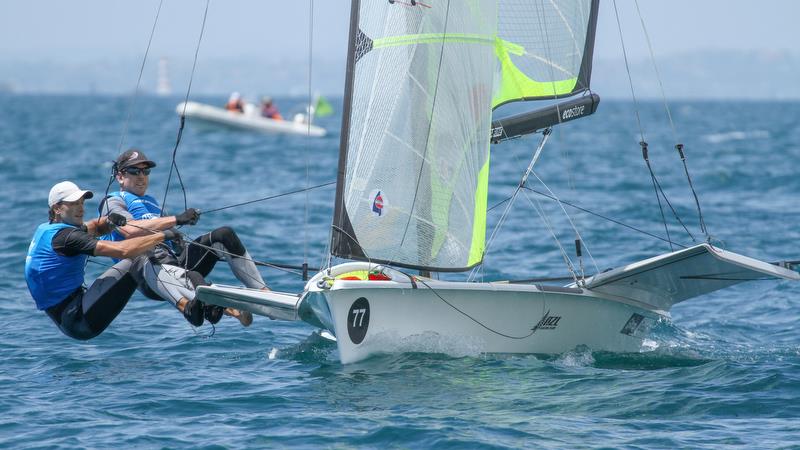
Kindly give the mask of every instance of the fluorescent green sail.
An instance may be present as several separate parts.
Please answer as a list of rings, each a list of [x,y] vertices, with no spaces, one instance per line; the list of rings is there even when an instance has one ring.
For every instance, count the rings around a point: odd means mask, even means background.
[[[481,260],[469,257],[473,248],[482,248],[484,244],[476,241],[474,220],[485,222],[485,207],[477,212],[475,197],[481,171],[487,165],[491,122],[491,105],[497,61],[495,54],[497,0],[460,0],[451,4],[439,3],[429,8],[367,0],[357,3],[358,28],[353,30],[348,84],[343,123],[339,186],[334,222],[333,254],[347,258],[386,262],[400,266],[439,271],[465,270]]]
[[[574,76],[562,80],[546,81],[538,81],[531,78],[512,62],[511,54],[526,57],[531,57],[522,46],[496,37],[493,39],[485,36],[453,33],[428,33],[415,35],[395,36],[379,39],[373,41],[373,49],[395,46],[403,46],[427,44],[432,45],[439,45],[443,43],[458,43],[494,46],[501,73],[499,90],[492,102],[493,107],[515,100],[558,97],[572,93],[575,89],[578,80],[577,71]],[[559,68],[558,73],[563,73],[565,69]]]
[[[486,238],[490,138],[493,108],[509,101],[547,99],[571,95],[588,87],[591,40],[597,0],[567,0],[535,2],[528,0],[460,0],[456,2],[396,2],[356,0],[353,5],[336,199],[331,248],[332,255],[433,271],[460,271],[482,263]]]
[[[573,92],[578,80],[577,76],[562,80],[541,82],[531,79],[512,62],[511,54],[522,56],[526,55],[525,49],[518,45],[498,39],[495,48],[501,69],[500,84],[499,89],[492,102],[493,107],[515,100],[541,98],[562,96]]]
[[[499,67],[492,103],[493,107],[513,101],[561,98],[589,89],[593,46],[599,0],[565,0],[542,2],[533,2],[522,0],[499,0],[498,37],[495,49]]]
[[[474,210],[475,214],[473,224],[472,242],[470,247],[468,265],[471,267],[481,262],[484,256],[486,233],[486,226],[488,199],[489,165],[489,159],[487,158],[486,162],[479,173],[477,183],[475,194],[475,206]]]

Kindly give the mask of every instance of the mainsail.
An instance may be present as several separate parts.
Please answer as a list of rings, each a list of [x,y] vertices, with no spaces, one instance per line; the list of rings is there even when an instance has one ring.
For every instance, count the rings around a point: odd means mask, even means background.
[[[336,256],[436,271],[462,271],[482,262],[485,244],[490,134],[493,108],[512,101],[558,98],[588,89],[597,0],[544,1],[498,0],[356,1],[352,3],[346,91],[331,253]]]

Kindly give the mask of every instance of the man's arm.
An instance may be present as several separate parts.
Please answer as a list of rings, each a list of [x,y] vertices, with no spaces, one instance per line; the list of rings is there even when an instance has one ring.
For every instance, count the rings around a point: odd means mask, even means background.
[[[94,256],[106,256],[118,259],[122,259],[131,258],[142,254],[152,249],[158,244],[164,241],[166,237],[173,237],[174,232],[169,231],[167,232],[158,232],[154,234],[127,239],[123,241],[97,241],[94,251]]]
[[[88,234],[93,237],[98,237],[109,233],[114,230],[114,226],[108,220],[107,216],[102,216],[102,217],[90,220],[84,224],[86,227]]]
[[[176,225],[175,216],[168,216],[159,218],[151,219],[129,221],[127,225],[123,227],[118,227],[117,231],[127,239],[134,237],[144,236],[152,234],[149,230],[158,231],[162,231],[173,227]]]
[[[152,235],[148,230],[161,231],[174,227],[176,224],[176,220],[175,216],[170,216],[151,219],[135,220],[128,210],[123,199],[116,197],[110,197],[104,202],[102,213],[104,217],[110,213],[116,213],[126,217],[128,225],[116,229],[126,240],[135,237]]]

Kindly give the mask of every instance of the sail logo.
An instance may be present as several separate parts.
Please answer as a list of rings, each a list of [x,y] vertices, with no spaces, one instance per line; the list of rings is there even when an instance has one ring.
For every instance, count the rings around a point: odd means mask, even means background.
[[[562,120],[567,120],[572,119],[584,115],[585,105],[580,105],[567,109],[562,112]]]
[[[534,333],[539,330],[553,330],[557,327],[560,320],[561,320],[561,316],[550,316],[550,310],[548,310],[532,330]]]
[[[379,217],[383,215],[384,211],[388,206],[388,204],[383,193],[379,190],[375,190],[369,195],[372,200],[372,204],[371,208],[373,213],[374,213]]]
[[[498,139],[502,137],[504,132],[502,125],[492,128],[491,134],[491,138],[494,139]]]

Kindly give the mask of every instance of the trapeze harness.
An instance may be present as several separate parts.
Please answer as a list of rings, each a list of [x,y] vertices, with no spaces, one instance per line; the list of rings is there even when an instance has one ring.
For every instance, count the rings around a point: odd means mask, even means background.
[[[84,271],[87,255],[66,256],[58,254],[52,247],[52,239],[58,231],[67,228],[78,228],[71,225],[60,223],[42,223],[37,229],[31,242],[26,259],[25,270],[26,281],[29,289],[39,310],[45,310],[60,303],[65,300],[74,292],[81,287],[84,281]]]
[[[152,219],[161,217],[161,209],[156,199],[149,195],[138,196],[129,192],[123,191],[118,191],[108,194],[101,203],[99,209],[100,214],[103,214],[102,208],[106,203],[108,199],[113,197],[120,198],[124,201],[128,212],[132,215],[135,220],[141,220]],[[102,240],[121,241],[126,238],[115,229],[113,232],[102,237]]]

